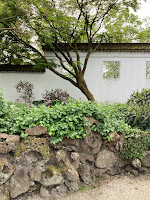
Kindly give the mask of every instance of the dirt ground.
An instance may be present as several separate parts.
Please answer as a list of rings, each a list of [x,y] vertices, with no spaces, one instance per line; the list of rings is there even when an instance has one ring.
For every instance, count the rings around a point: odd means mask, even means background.
[[[150,200],[150,174],[148,175],[141,175],[137,177],[132,176],[130,175],[126,175],[118,177],[114,177],[110,179],[105,179],[101,181],[99,186],[93,189],[90,189],[86,187],[83,188],[78,191],[63,197],[55,198],[55,200]]]

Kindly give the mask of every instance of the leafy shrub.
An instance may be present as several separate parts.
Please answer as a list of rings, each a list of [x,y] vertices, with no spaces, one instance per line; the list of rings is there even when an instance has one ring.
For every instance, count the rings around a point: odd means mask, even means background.
[[[143,156],[144,151],[149,150],[150,150],[150,134],[139,133],[141,134],[137,134],[133,137],[128,138],[128,140],[126,140],[124,144],[124,148],[122,152],[122,157],[128,159],[130,159],[131,160],[136,158],[141,159]]]
[[[44,100],[38,100],[31,102],[34,104],[32,105],[38,106],[42,104],[44,104]]]
[[[150,104],[150,89],[145,89],[143,88],[141,92],[137,91],[132,93],[130,96],[130,97],[127,102],[128,105],[132,104],[136,104],[140,106],[146,104]]]
[[[70,99],[71,99],[71,97],[67,92],[62,90],[63,89],[54,89],[56,90],[52,90],[50,91],[46,90],[45,93],[42,93],[42,96],[44,100],[45,105],[48,106],[55,105],[57,102],[62,103],[67,103],[67,100]]]
[[[133,94],[131,94],[130,98],[127,102],[128,108],[127,106],[126,118],[126,122],[132,126],[133,127],[137,127],[143,130],[149,129],[150,127],[150,89],[142,89],[142,91],[140,92],[133,92]]]
[[[126,137],[128,137],[132,135],[134,135],[135,131],[132,127],[125,122],[125,117],[126,107],[128,107],[124,104],[117,104],[113,105],[101,105],[100,107],[100,111],[104,116],[104,123],[103,128],[100,127],[101,130],[99,130],[99,126],[101,125],[95,125],[91,128],[94,130],[98,130],[103,137],[104,139],[108,139],[110,140],[113,138],[110,138],[109,134],[113,132],[113,133],[117,133],[116,134],[120,132],[125,134]]]
[[[10,104],[9,113],[3,118],[2,118],[0,126],[0,132],[4,132],[10,134],[24,134],[24,130],[27,128],[32,127],[36,125],[47,127],[51,139],[51,143],[55,144],[56,143],[60,142],[65,137],[69,137],[73,139],[77,138],[81,138],[86,136],[86,128],[88,124],[88,123],[85,118],[85,116],[92,116],[97,119],[103,124],[103,115],[100,110],[98,105],[95,104],[95,103],[79,101],[75,101],[67,104],[56,104],[52,107],[47,107],[44,105],[42,105],[38,107],[33,107],[31,108],[23,105],[22,107],[17,107],[17,105],[11,106]]]
[[[18,93],[22,93],[21,94],[20,96],[21,100],[17,99],[16,101],[18,102],[22,102],[22,101],[26,103],[24,104],[31,105],[34,98],[33,95],[33,84],[29,83],[31,82],[25,81],[21,81],[21,79],[17,85],[15,85],[15,87]]]

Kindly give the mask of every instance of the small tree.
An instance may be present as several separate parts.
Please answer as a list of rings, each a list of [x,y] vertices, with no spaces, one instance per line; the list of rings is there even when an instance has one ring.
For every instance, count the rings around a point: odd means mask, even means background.
[[[106,17],[110,15],[113,11],[118,13],[123,9],[127,7],[136,9],[141,1],[139,0],[64,0],[25,0],[23,4],[21,0],[1,0],[0,17],[7,18],[14,16],[18,11],[18,16],[9,20],[0,20],[1,28],[7,29],[11,28],[11,31],[3,31],[0,36],[1,42],[1,46],[3,50],[1,59],[0,63],[3,62],[7,63],[9,60],[13,64],[15,59],[21,63],[23,62],[38,63],[38,65],[44,65],[51,71],[60,77],[68,81],[76,87],[86,96],[88,100],[93,101],[94,97],[87,85],[85,78],[85,74],[90,56],[99,46],[105,37],[105,33],[101,34],[97,38],[97,33],[102,33],[103,27]],[[60,64],[59,66],[52,60],[48,60],[41,50],[41,46],[46,46],[47,50],[53,51]],[[81,62],[80,52],[78,48],[78,43],[83,42],[87,43],[86,55],[83,62]],[[71,76],[61,73],[58,67],[61,67],[68,72]],[[36,45],[31,43],[32,36],[36,36],[35,39]],[[71,51],[75,53],[76,57],[75,60],[72,56]],[[64,63],[64,61],[68,63],[69,69]],[[97,44],[93,45],[96,39]],[[65,45],[65,51],[63,50]]]
[[[25,81],[18,81],[20,82],[16,85],[15,86],[17,92],[22,94],[20,96],[21,100],[17,99],[17,102],[20,102],[18,101],[22,102],[22,100],[25,104],[30,105],[31,105],[34,98],[33,95],[33,84],[29,83],[31,82]]]

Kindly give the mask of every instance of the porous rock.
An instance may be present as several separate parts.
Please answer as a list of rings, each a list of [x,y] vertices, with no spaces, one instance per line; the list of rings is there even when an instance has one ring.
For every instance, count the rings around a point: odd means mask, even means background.
[[[64,150],[61,150],[57,151],[57,152],[56,156],[58,160],[58,161],[62,161],[66,167],[66,172],[69,177],[74,180],[79,180],[79,175],[77,171],[71,163],[65,151]]]
[[[118,151],[122,152],[124,144],[125,138],[124,134],[122,133],[116,134],[112,132],[112,133],[109,134],[109,136],[113,139],[111,141],[107,141],[106,144],[109,149],[110,150],[114,152]]]
[[[144,155],[141,161],[142,162],[142,166],[146,167],[150,167],[150,151],[146,151],[145,150]]]
[[[61,185],[59,185],[54,188],[52,188],[51,193],[52,196],[56,196],[65,195],[67,192],[67,187],[63,184]]]
[[[25,132],[25,134],[28,134],[30,136],[39,136],[43,134],[47,134],[48,132],[46,127],[38,126],[34,126],[34,127],[26,129]]]
[[[20,136],[16,135],[9,135],[5,133],[0,133],[0,152],[1,154],[5,154],[11,151],[14,152],[15,152],[17,147],[20,140]]]
[[[100,151],[103,140],[102,142],[102,136],[96,131],[88,131],[88,132],[84,140],[81,141],[81,152],[88,154],[96,154]]]
[[[102,136],[97,131],[93,131],[91,130],[91,126],[94,124],[99,124],[100,122],[94,118],[92,117],[86,117],[84,118],[88,121],[88,125],[86,129],[87,129],[87,134],[84,140],[81,140],[81,152],[88,154],[96,154],[100,151],[103,140],[102,141]]]
[[[81,165],[79,170],[80,176],[82,180],[85,184],[88,184],[93,182],[94,176],[95,175],[94,172],[93,166],[89,165],[91,164],[86,163],[86,167],[85,167],[82,165]]]
[[[63,138],[65,139],[61,140],[63,141],[57,144],[53,145],[53,148],[57,149],[61,149],[67,151],[79,151],[80,147],[80,144],[81,140],[79,139]]]
[[[96,167],[101,168],[109,168],[114,167],[117,160],[117,156],[112,152],[106,149],[101,150],[98,154],[97,157],[97,158],[95,163]]]
[[[49,188],[42,185],[40,189],[40,196],[44,198],[46,198],[50,197],[50,195]]]
[[[34,167],[36,168],[32,168],[29,173],[30,175],[30,179],[33,181],[39,182],[41,179],[43,169],[40,167]]]
[[[109,174],[113,176],[118,174],[119,170],[118,168],[113,167],[108,169],[107,170],[107,174]]]
[[[48,140],[45,138],[41,138],[29,136],[25,139],[23,139],[18,147],[18,148],[15,153],[15,156],[20,157],[20,156],[22,157],[23,155],[29,153],[27,152],[35,151],[41,154],[44,160],[45,159],[49,159],[51,155],[49,144]]]
[[[115,167],[122,168],[130,164],[132,162],[130,160],[124,159],[120,157],[119,156],[116,162]]]
[[[72,152],[71,155],[71,159],[73,160],[72,164],[76,170],[77,168],[78,170],[80,163],[80,154],[76,152]]]
[[[137,159],[133,160],[131,164],[132,164],[132,166],[138,169],[141,168],[141,161],[140,160],[136,158]]]
[[[0,188],[0,200],[10,200],[8,187],[5,185],[1,185]]]
[[[21,169],[17,170],[11,178],[10,185],[10,196],[11,198],[15,198],[20,195],[27,192],[30,188],[30,187],[32,184],[30,181],[29,177],[26,170],[24,169]]]
[[[138,171],[133,168],[132,166],[128,165],[127,165],[125,169],[125,171],[132,173],[135,177],[136,176],[138,175]]]
[[[0,156],[0,185],[4,184],[11,176],[14,172],[14,165],[12,165],[12,164],[9,160],[9,158],[8,160],[5,156],[4,157],[2,153]]]
[[[61,171],[54,166],[50,166],[46,171],[42,173],[41,178],[39,182],[43,185],[47,187],[48,186],[50,186],[62,184],[64,183],[64,179],[61,173]]]
[[[73,181],[66,179],[65,180],[65,184],[70,191],[75,191],[79,189],[79,181],[75,180]]]

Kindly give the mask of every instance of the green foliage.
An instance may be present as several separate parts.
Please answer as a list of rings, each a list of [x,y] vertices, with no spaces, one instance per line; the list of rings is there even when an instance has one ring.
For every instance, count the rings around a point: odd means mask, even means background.
[[[36,125],[47,127],[51,140],[53,144],[60,142],[65,137],[74,139],[77,138],[81,138],[86,136],[86,128],[88,124],[84,116],[92,116],[97,119],[103,124],[103,115],[99,109],[99,106],[95,103],[79,101],[76,100],[65,105],[61,104],[57,104],[52,107],[47,107],[44,105],[37,107],[30,108],[23,105],[22,107],[15,105],[9,105],[9,111],[6,116],[0,119],[0,132],[4,132],[10,134],[21,134],[24,138],[24,130],[27,128],[32,127]]]
[[[143,130],[150,129],[150,89],[142,89],[142,91],[141,92],[137,91],[138,92],[133,92],[127,102],[127,107],[126,118],[126,122],[132,126],[133,127],[137,127]]]
[[[145,104],[150,104],[150,89],[144,89],[144,87],[140,93],[139,91],[133,92],[130,96],[130,97],[127,102],[128,105],[134,103],[135,103],[140,106],[144,105]]]
[[[99,124],[93,125],[92,129],[95,130],[96,130],[104,137],[102,138],[110,140],[113,138],[110,138],[109,134],[113,132],[113,133],[117,133],[116,134],[120,132],[125,134],[126,137],[128,137],[132,135],[134,135],[135,131],[132,127],[125,122],[125,117],[126,107],[128,107],[124,104],[116,104],[114,105],[101,105],[100,107],[100,111],[104,116],[104,125],[102,126]]]
[[[25,129],[30,128],[37,125],[47,127],[50,137],[52,145],[59,142],[65,137],[74,139],[77,138],[84,138],[86,135],[86,128],[88,123],[85,117],[93,117],[101,123],[95,124],[91,127],[92,130],[97,131],[102,135],[103,139],[111,140],[110,133],[124,133],[126,137],[130,137],[135,135],[136,130],[132,128],[125,121],[125,115],[127,107],[127,104],[103,105],[99,106],[96,102],[87,102],[76,100],[67,104],[56,104],[51,107],[47,107],[43,104],[38,107],[37,106],[33,107],[28,107],[24,104],[18,103],[5,103],[7,107],[3,107],[2,111],[3,115],[0,116],[0,132],[11,134],[20,134],[24,138],[28,136],[24,133]],[[7,110],[7,112],[4,111]]]
[[[38,100],[31,102],[34,104],[32,105],[38,106],[42,104],[44,104],[44,100]]]
[[[88,100],[95,100],[92,94],[88,89],[84,77],[90,55],[97,49],[98,45],[94,49],[92,44],[96,42],[101,43],[107,34],[105,33],[97,37],[98,33],[104,31],[105,20],[111,11],[115,13],[119,13],[126,8],[132,8],[136,10],[141,0],[100,0],[102,1],[94,0],[84,0],[80,1],[74,0],[26,0],[22,2],[22,0],[1,0],[0,17],[0,27],[3,31],[0,32],[0,63],[7,64],[24,64],[22,63],[37,65],[39,66],[44,65],[56,75],[68,81],[76,87],[80,89],[82,93],[86,96]],[[78,44],[83,42],[87,44],[87,53],[82,59],[78,48]],[[44,46],[44,50],[52,51],[59,62],[57,62],[53,59],[48,59],[46,55],[44,54],[42,49]],[[62,70],[57,69],[61,66]],[[73,54],[69,53],[73,50]],[[122,23],[125,24],[126,20]],[[34,37],[34,43],[32,41]],[[127,29],[126,33],[128,33]]]
[[[136,41],[139,34],[142,29],[142,22],[138,17],[138,16],[131,13],[130,12],[129,8],[124,8],[119,12],[115,10],[112,10],[106,18],[105,22],[104,20],[104,25],[105,29],[103,33],[105,36],[104,40],[105,42],[118,43],[127,43],[134,42]]]
[[[122,157],[130,160],[137,158],[141,159],[143,156],[144,151],[149,150],[150,150],[150,134],[138,133],[140,134],[137,134],[133,137],[127,138],[129,139],[125,141],[124,146],[122,153]]]

